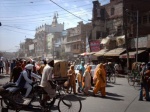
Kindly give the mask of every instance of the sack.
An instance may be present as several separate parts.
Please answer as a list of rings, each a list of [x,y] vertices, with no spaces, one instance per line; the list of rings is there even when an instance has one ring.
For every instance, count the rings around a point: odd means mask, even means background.
[[[66,82],[65,80],[64,87],[68,87],[69,85],[69,81],[67,80]]]

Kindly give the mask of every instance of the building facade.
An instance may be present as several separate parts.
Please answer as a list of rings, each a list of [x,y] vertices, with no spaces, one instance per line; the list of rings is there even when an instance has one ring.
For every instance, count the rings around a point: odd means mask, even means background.
[[[57,34],[62,32],[64,29],[64,24],[59,24],[57,21],[57,17],[58,16],[54,15],[53,20],[51,24],[52,25],[48,25],[46,24],[41,26],[36,29],[35,37],[34,41],[35,39],[35,52],[36,56],[46,57],[51,56],[53,55],[49,53],[52,53],[52,46],[50,46],[54,44],[53,43],[49,43],[53,41],[49,38],[53,38],[49,36],[55,35],[54,36],[54,37],[58,37],[58,35]]]
[[[112,49],[116,47],[116,38],[114,38],[114,36],[118,36],[123,35],[123,4],[122,0],[110,0],[110,3],[103,5],[100,4],[98,0],[94,1],[93,2],[93,13],[92,20],[93,30],[92,30],[90,39],[94,40],[95,39],[100,39],[98,40],[102,41],[102,39],[107,37],[108,36],[110,37],[111,43],[112,44],[106,44],[109,46],[105,46],[109,49]]]
[[[70,60],[75,60],[73,59],[78,57],[78,54],[80,54],[84,52],[86,52],[86,37],[90,34],[88,33],[92,30],[92,26],[91,23],[84,24],[82,21],[80,23],[79,21],[77,27],[67,29],[67,41],[65,45],[65,51],[68,55],[67,59]]]

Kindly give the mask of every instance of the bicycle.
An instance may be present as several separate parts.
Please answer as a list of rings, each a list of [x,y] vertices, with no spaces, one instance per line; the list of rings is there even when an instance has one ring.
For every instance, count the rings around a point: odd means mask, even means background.
[[[140,73],[138,72],[128,72],[127,74],[128,78],[127,76],[128,82],[128,84],[131,86],[135,86],[133,85],[137,86],[140,80]]]
[[[111,72],[107,72],[107,76],[105,77],[107,77],[107,81],[114,84],[116,81],[116,77],[115,73]]]

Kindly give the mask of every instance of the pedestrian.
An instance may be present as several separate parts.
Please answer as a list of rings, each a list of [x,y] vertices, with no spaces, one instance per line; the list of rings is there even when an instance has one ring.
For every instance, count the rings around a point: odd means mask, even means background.
[[[32,60],[31,64],[33,65],[33,69],[32,72],[36,74],[37,73],[35,60]]]
[[[82,74],[81,76],[82,72],[82,69],[79,69],[79,73],[77,75],[78,87],[78,93],[81,93],[82,89]]]
[[[90,90],[91,86],[91,75],[90,74],[91,70],[91,66],[88,65],[83,75],[83,91],[85,95],[89,95],[88,91]]]
[[[20,65],[19,61],[17,61],[16,64],[17,65],[13,68],[12,73],[10,76],[10,82],[13,82],[11,81],[16,82],[17,81],[23,69],[22,68]]]
[[[84,76],[83,75],[85,71],[84,63],[85,65],[84,61],[81,61],[80,69],[82,70],[82,74],[80,75]]]
[[[115,71],[119,72],[119,64],[117,63],[115,63],[114,66]]]
[[[3,75],[3,72],[4,64],[2,60],[0,60],[0,75],[2,73]]]
[[[76,76],[74,68],[74,65],[71,65],[69,71],[68,69],[68,74],[67,75],[69,80],[69,84],[73,89],[74,94],[76,94]],[[68,91],[68,90],[67,89],[67,91]]]
[[[16,61],[17,60],[13,59],[10,66],[10,76],[13,72],[13,69],[16,65]]]
[[[141,88],[140,92],[139,101],[143,101],[143,88],[144,88],[146,96],[145,99],[146,97],[146,101],[150,101],[149,94],[149,85],[148,84],[150,80],[150,64],[149,66],[148,64],[147,69],[144,73],[144,69],[143,72],[141,75],[142,75],[141,79],[142,77],[141,82]]]
[[[6,58],[5,65],[6,74],[9,74],[9,70],[10,64],[8,60]]]
[[[43,94],[42,97],[42,99],[40,103],[42,104],[40,105],[45,105],[45,104],[48,99],[48,95],[51,100],[53,97],[53,103],[55,100],[56,92],[55,88],[56,89],[54,85],[52,75],[53,77],[54,64],[54,60],[50,59],[48,59],[47,62],[46,66],[44,68],[42,73],[42,77],[41,81],[40,86],[43,87],[43,88],[47,94]]]
[[[93,81],[94,85],[96,82],[97,78],[96,71],[97,71],[99,67],[99,63],[94,70]]]
[[[106,73],[104,69],[104,66],[101,62],[98,66],[98,68],[95,75],[97,75],[95,77],[97,78],[95,86],[93,91],[93,95],[97,94],[98,91],[102,91],[101,92],[102,97],[105,97],[106,93],[105,89],[106,85]]]
[[[26,60],[22,60],[21,66],[23,70],[24,70],[27,63]]]
[[[40,63],[40,67],[38,71],[38,73],[41,77],[42,75],[43,70],[46,65],[45,65],[43,60],[41,60]]]

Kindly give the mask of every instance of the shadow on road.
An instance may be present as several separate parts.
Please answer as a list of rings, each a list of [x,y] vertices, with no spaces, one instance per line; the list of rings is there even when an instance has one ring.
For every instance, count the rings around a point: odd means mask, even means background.
[[[119,84],[115,83],[114,85],[121,85],[123,84]]]
[[[111,85],[107,83],[106,87],[115,87]]]
[[[123,97],[125,96],[119,95],[115,93],[106,92],[106,95],[110,96],[119,97]]]
[[[104,97],[100,97],[100,98],[113,100],[118,101],[124,101],[124,99],[117,98],[108,96]]]
[[[7,77],[8,76],[0,75],[0,79]]]

